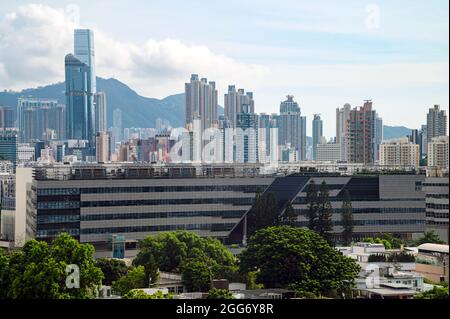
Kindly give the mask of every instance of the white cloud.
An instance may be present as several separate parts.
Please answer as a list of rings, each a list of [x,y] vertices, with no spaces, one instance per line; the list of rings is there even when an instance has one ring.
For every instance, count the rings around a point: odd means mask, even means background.
[[[249,87],[261,81],[269,71],[265,66],[241,63],[223,55],[214,53],[205,46],[195,45],[187,45],[178,40],[168,39],[161,41],[149,40],[142,44],[119,42],[100,30],[94,29],[97,75],[105,77],[114,77],[124,82],[142,94],[154,97],[163,97],[183,90],[183,83],[188,80],[192,72],[215,81],[224,88],[227,84],[236,82],[239,87]],[[64,55],[73,51],[73,30],[76,26],[68,10],[58,9],[43,5],[29,4],[18,8],[0,19],[0,87],[17,90],[64,80]]]

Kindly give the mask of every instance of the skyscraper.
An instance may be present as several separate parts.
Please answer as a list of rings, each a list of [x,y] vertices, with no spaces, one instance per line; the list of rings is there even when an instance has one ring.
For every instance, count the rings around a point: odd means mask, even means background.
[[[15,127],[14,126],[14,113],[13,108],[0,105],[0,129],[11,128]]]
[[[379,164],[385,166],[385,165],[403,168],[408,167],[413,167],[417,170],[419,168],[420,158],[420,154],[419,145],[416,144],[409,141],[410,140],[406,137],[399,138],[385,141],[380,146],[380,151]]]
[[[440,169],[449,169],[449,136],[439,136],[433,138],[428,144],[428,161],[427,165],[430,167],[436,167]]]
[[[202,131],[213,126],[213,124],[217,123],[218,93],[215,82],[211,81],[208,83],[206,78],[199,79],[198,74],[192,74],[189,83],[185,83],[185,126],[192,124],[194,120],[201,119]]]
[[[369,164],[374,162],[375,146],[375,123],[376,113],[372,108],[372,101],[367,99],[362,107],[351,110],[347,128],[346,138],[347,158],[348,162],[353,163],[360,163]]]
[[[88,29],[76,29],[74,33],[74,54],[78,59],[89,67],[91,71],[90,74],[91,79],[90,81],[93,94],[96,92],[96,82],[95,61],[94,38],[93,32]]]
[[[260,150],[259,155],[259,161],[262,162],[270,161],[277,152],[278,148],[277,120],[278,116],[275,114],[268,115],[270,114],[261,113],[259,117],[259,146]],[[273,139],[276,138],[276,140]]]
[[[241,163],[255,163],[259,162],[258,135],[258,115],[250,112],[252,106],[248,105],[242,105],[242,112],[238,113],[236,117],[236,162]]]
[[[110,158],[110,150],[109,152],[110,146],[109,133],[104,131],[96,133],[96,158],[97,162],[102,163],[108,162]]]
[[[383,140],[383,121],[381,117],[376,113],[375,112],[374,132],[374,162],[380,160],[380,146]]]
[[[431,142],[434,137],[445,136],[447,133],[447,116],[445,111],[440,109],[440,105],[434,105],[434,107],[429,109],[427,116],[427,142]]]
[[[61,104],[55,99],[23,98],[19,98],[18,101],[17,112],[18,116],[19,138],[20,142],[24,143],[28,143],[34,140],[39,140],[46,139],[45,135],[48,130],[54,130],[56,134],[56,139],[64,139],[65,131],[65,106]]]
[[[228,92],[224,96],[224,115],[230,123],[231,127],[236,127],[236,120],[237,114],[243,112],[243,105],[248,106],[250,113],[254,113],[255,109],[255,103],[253,97],[253,92],[247,92],[246,94],[244,89],[238,89],[237,91],[235,85],[228,85]]]
[[[347,128],[350,116],[351,106],[348,102],[341,108],[337,108],[336,111],[336,143],[340,144],[341,150],[342,155],[343,153],[343,160],[347,160],[346,146],[346,138]]]
[[[295,147],[298,153],[298,159],[302,160],[306,160],[306,118],[301,116],[301,112],[298,103],[294,101],[294,96],[288,95],[286,100],[280,103],[280,114],[278,117],[278,137],[279,145],[285,145],[289,144],[293,147]]]
[[[426,156],[428,148],[427,145],[427,125],[421,125],[420,134],[421,134],[422,156]]]
[[[95,109],[95,132],[103,132],[107,130],[107,106],[106,93],[104,92],[99,92],[94,95]]]
[[[95,116],[94,95],[96,92],[96,83],[93,35],[92,31],[88,30],[75,30],[74,43],[74,48],[75,54],[67,54],[65,60],[66,100],[66,139],[88,140],[90,144],[91,156],[95,148]]]
[[[408,136],[411,143],[419,145],[419,155],[421,159],[421,157],[423,153],[422,146],[422,133],[420,130],[416,129],[412,129],[411,131],[411,135]]]
[[[122,111],[119,109],[115,109],[113,112],[113,124],[112,128],[111,147],[111,151],[115,151],[116,145],[117,143],[122,141],[123,137],[122,115]]]
[[[323,122],[320,116],[320,114],[314,114],[314,117],[312,122],[312,126],[313,150],[313,160],[317,160],[317,145],[322,142],[323,134]]]
[[[8,161],[12,162],[14,171],[17,163],[18,149],[18,134],[17,129],[0,129],[0,161]]]

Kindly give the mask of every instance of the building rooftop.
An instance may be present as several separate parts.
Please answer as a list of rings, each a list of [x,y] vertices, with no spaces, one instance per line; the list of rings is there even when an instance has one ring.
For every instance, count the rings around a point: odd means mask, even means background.
[[[430,243],[426,243],[419,246],[418,247],[418,251],[421,252],[435,252],[440,253],[449,254],[449,245],[436,244]]]

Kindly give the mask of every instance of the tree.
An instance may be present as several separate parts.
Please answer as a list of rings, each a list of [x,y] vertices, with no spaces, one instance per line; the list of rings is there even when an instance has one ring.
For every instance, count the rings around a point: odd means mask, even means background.
[[[42,299],[93,298],[97,295],[98,287],[101,285],[102,275],[101,269],[96,266],[94,259],[94,249],[92,245],[86,244],[81,244],[76,240],[70,237],[67,233],[63,233],[53,240],[52,244],[49,246],[46,242],[34,240],[27,241],[21,250],[14,251],[9,259],[9,271],[10,283],[7,289],[8,298],[19,299]],[[67,286],[66,279],[71,282],[69,275],[76,276],[71,269],[67,272],[67,265],[76,265],[79,270],[79,288],[72,288]]]
[[[130,290],[140,288],[148,288],[148,283],[145,279],[145,271],[143,266],[137,266],[139,267],[134,267],[130,269],[126,275],[121,277],[112,284],[112,289],[116,292],[123,296],[127,294]]]
[[[286,226],[278,226],[260,230],[250,238],[248,246],[240,255],[240,264],[241,272],[246,273],[256,271],[256,282],[263,284],[267,288],[289,288],[294,289],[300,293],[309,292],[317,296],[338,294],[340,296],[350,290],[359,272],[360,268],[355,261],[344,256],[316,233],[308,230]]]
[[[230,291],[224,289],[220,289],[214,288],[209,291],[207,299],[235,299],[233,295]]]
[[[415,296],[415,299],[444,299],[448,300],[449,298],[449,292],[448,287],[446,287],[434,286],[432,290],[424,292]]]
[[[383,244],[386,250],[387,249],[391,249],[393,248],[392,244],[388,240],[377,237],[378,238],[372,238],[368,237],[370,238],[366,238],[362,241],[365,242],[375,244]]]
[[[155,282],[154,278],[159,270],[167,272],[185,273],[187,281],[190,278],[202,278],[202,276],[195,276],[186,269],[186,264],[194,260],[200,262],[210,270],[213,279],[226,279],[231,280],[235,279],[238,273],[238,269],[236,265],[236,259],[231,252],[216,239],[210,238],[202,238],[195,233],[183,231],[167,232],[148,237],[139,242],[140,251],[133,262],[133,266],[143,266],[145,271],[146,279]],[[192,286],[198,287],[204,285],[204,280],[197,283],[192,283]]]
[[[2,249],[0,249],[0,299],[2,299],[6,298],[8,293],[10,284],[9,267],[9,257],[5,255],[4,254]]]
[[[205,292],[209,290],[211,285],[211,281],[213,276],[211,269],[206,262],[199,260],[190,259],[185,262],[182,267],[182,279],[188,291],[193,292]]]
[[[291,203],[289,202],[283,214],[280,219],[279,225],[283,225],[294,226],[296,225],[297,217],[297,215]]]
[[[107,258],[100,258],[96,260],[96,265],[102,270],[104,277],[103,284],[110,286],[113,282],[117,280],[121,277],[127,274],[128,268],[123,260]]]
[[[396,237],[391,234],[387,233],[380,233],[374,238],[365,238],[363,241],[365,242],[382,244],[384,245],[386,249],[397,249],[401,248],[401,246],[405,244],[405,241],[400,238]]]
[[[352,206],[350,194],[348,190],[344,190],[344,195],[342,207],[342,217],[341,215],[343,229],[342,236],[343,241],[344,245],[350,245],[352,241],[354,225],[353,218]]]
[[[124,299],[172,299],[172,294],[165,294],[161,291],[158,291],[151,295],[146,293],[142,290],[136,289],[132,289],[121,298]]]
[[[328,186],[324,180],[321,185],[318,197],[318,212],[317,225],[316,232],[325,239],[331,243],[331,233],[333,229],[332,216],[332,207],[329,199],[329,195]]]
[[[318,211],[318,192],[317,187],[313,179],[309,184],[308,183],[306,198],[306,202],[308,206],[307,216],[308,218],[308,228],[313,231],[316,231],[317,227]]]
[[[271,192],[263,195],[257,193],[255,197],[255,201],[253,207],[251,208],[247,217],[247,232],[249,236],[253,235],[257,230],[267,227],[276,225],[279,223],[280,219],[278,207],[278,202],[276,197],[274,193]]]
[[[425,232],[423,237],[421,237],[415,241],[415,244],[418,246],[425,243],[444,244],[445,244],[445,242],[441,240],[438,234],[433,230]]]

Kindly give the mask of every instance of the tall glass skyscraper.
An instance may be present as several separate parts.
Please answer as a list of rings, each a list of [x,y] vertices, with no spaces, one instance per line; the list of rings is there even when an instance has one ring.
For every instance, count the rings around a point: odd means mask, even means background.
[[[76,29],[74,35],[74,54],[78,59],[84,63],[90,68],[91,72],[91,80],[92,92],[95,93],[96,91],[96,82],[95,61],[94,38],[93,32],[88,29]]]
[[[96,82],[94,54],[93,35],[92,30],[75,30],[74,45],[75,55],[70,54],[66,55],[65,62],[66,102],[66,139],[88,140],[90,144],[91,155],[95,154],[95,115],[94,96],[96,92]]]

